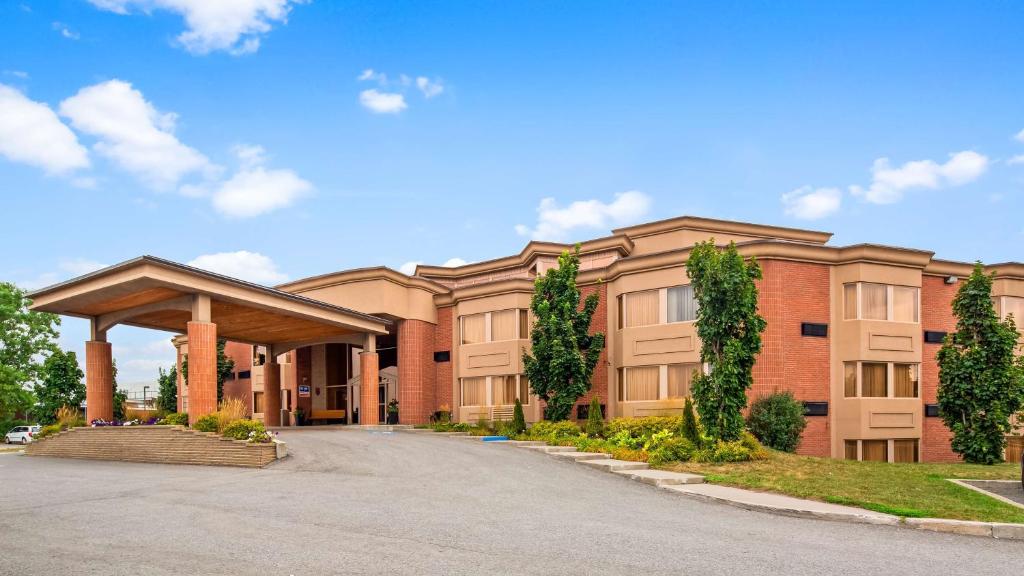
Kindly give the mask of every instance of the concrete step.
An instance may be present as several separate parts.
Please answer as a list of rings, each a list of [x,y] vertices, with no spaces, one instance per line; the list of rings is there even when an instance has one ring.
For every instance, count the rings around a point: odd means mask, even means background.
[[[540,445],[538,446],[529,445],[525,446],[518,446],[520,447],[529,450],[545,453],[557,453],[576,452],[577,448],[570,446],[558,446]]]
[[[631,479],[656,486],[703,484],[705,478],[699,475],[686,473],[681,473],[662,470],[650,469],[636,470],[620,469],[613,472],[628,477]]]
[[[611,455],[606,453],[588,452],[555,452],[550,455],[560,458],[574,461],[595,460],[611,459]]]
[[[518,447],[529,446],[542,446],[547,444],[542,441],[520,440],[510,440],[506,443],[509,445]]]
[[[613,459],[600,459],[598,460],[583,460],[578,462],[583,465],[602,470],[613,472],[623,470],[641,470],[648,469],[649,465],[644,462],[625,461]]]

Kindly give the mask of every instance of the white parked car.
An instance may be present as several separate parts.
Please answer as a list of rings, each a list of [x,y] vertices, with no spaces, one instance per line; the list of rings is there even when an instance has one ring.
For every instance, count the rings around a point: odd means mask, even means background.
[[[27,444],[32,441],[34,435],[40,431],[41,427],[37,425],[35,426],[18,426],[9,431],[5,436],[5,443],[9,444],[14,443]]]

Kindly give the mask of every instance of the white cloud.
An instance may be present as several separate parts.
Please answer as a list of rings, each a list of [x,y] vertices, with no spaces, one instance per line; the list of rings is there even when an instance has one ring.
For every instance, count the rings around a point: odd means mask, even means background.
[[[937,189],[945,187],[962,185],[975,180],[987,170],[990,160],[985,156],[973,151],[962,151],[950,155],[949,159],[943,165],[930,160],[911,161],[895,168],[891,166],[887,158],[878,158],[872,166],[872,182],[867,189],[857,186],[851,186],[850,190],[853,195],[862,197],[869,202],[879,204],[888,204],[900,201],[906,191],[917,189]]]
[[[221,213],[230,217],[241,218],[257,216],[290,205],[297,199],[309,193],[313,189],[313,185],[290,170],[284,169],[269,170],[264,167],[265,157],[263,148],[259,146],[241,145],[234,148],[242,168],[229,179],[221,184],[213,194],[213,206]]]
[[[93,260],[82,258],[69,258],[58,261],[58,271],[50,271],[42,273],[33,278],[15,283],[23,289],[32,290],[42,288],[107,267],[107,265]]]
[[[1021,131],[1017,133],[1014,137],[1017,141],[1024,142],[1024,129],[1021,130]]]
[[[75,40],[80,39],[80,34],[70,29],[67,25],[60,22],[52,22],[52,29],[59,32],[63,37],[68,39]]]
[[[1007,164],[1011,165],[1024,164],[1024,154],[1014,156],[1007,160]]]
[[[399,271],[407,275],[412,276],[415,272],[417,266],[424,263],[421,261],[409,261],[400,266]],[[463,259],[455,257],[448,260],[441,265],[443,267],[447,267],[452,268],[466,265],[468,262]]]
[[[375,89],[368,89],[360,92],[359,98],[361,105],[374,113],[381,114],[389,113],[396,114],[407,108],[404,96],[398,93],[381,92]]]
[[[416,83],[417,87],[423,94],[425,98],[429,99],[441,94],[444,90],[444,87],[442,83],[438,78],[432,81],[426,77],[421,76],[416,78]]]
[[[68,273],[73,277],[81,276],[106,267],[109,265],[93,260],[83,258],[63,259],[59,264],[61,270]]]
[[[93,5],[100,9],[126,15],[134,8],[146,13],[158,10],[173,12],[183,17],[188,29],[177,36],[177,40],[185,49],[194,54],[206,54],[214,51],[223,50],[235,55],[250,53],[258,50],[262,36],[268,34],[275,23],[287,23],[287,18],[293,4],[301,4],[301,0],[89,0]]]
[[[52,174],[64,173],[89,166],[88,152],[78,141],[75,135],[46,104],[34,101],[15,89],[0,83],[0,154],[12,161],[36,166]]]
[[[226,252],[202,255],[186,263],[191,266],[235,278],[255,283],[267,285],[277,284],[287,280],[288,276],[278,271],[277,266],[270,258],[259,253],[242,250],[234,252]]]
[[[153,188],[166,189],[174,187],[182,177],[190,173],[201,172],[209,176],[218,170],[203,154],[179,141],[173,133],[177,116],[172,113],[161,113],[130,84],[120,80],[111,80],[83,88],[75,95],[63,101],[60,106],[60,114],[69,119],[75,129],[95,136],[98,140],[94,147],[98,153],[109,158]]]
[[[373,69],[369,68],[363,71],[357,78],[358,81],[374,81],[382,85],[387,85],[387,76],[383,73],[375,72]]]
[[[823,218],[835,213],[840,209],[842,194],[838,188],[814,188],[810,186],[805,186],[782,195],[781,199],[785,209],[785,213],[796,218],[810,220]]]
[[[638,191],[628,191],[616,194],[612,203],[605,203],[599,200],[574,201],[565,208],[560,208],[554,198],[544,198],[537,209],[538,215],[537,226],[533,228],[520,224],[515,227],[517,233],[534,239],[549,240],[563,240],[573,231],[578,228],[605,229],[615,226],[619,226],[634,223],[648,213],[652,200],[646,195]]]
[[[4,70],[2,74],[13,76],[20,79],[28,79],[29,75],[27,72],[19,70]]]

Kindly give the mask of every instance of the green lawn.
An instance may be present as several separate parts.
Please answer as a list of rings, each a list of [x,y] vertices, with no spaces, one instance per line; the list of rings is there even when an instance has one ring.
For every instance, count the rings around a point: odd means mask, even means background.
[[[808,457],[774,452],[768,460],[725,464],[678,463],[664,466],[665,469],[703,474],[708,482],[757,490],[776,492],[799,497],[854,506],[907,517],[930,517],[969,520],[1024,523],[1024,510],[1005,503],[947,481],[946,478],[1020,480],[1020,469],[1018,464],[1003,464],[991,466],[963,464],[891,464]]]

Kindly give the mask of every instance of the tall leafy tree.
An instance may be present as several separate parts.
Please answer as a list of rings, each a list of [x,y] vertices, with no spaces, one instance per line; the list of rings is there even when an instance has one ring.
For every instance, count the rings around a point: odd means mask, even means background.
[[[223,386],[226,379],[233,373],[235,364],[233,359],[226,356],[225,351],[226,339],[218,339],[217,344],[217,360],[216,364],[217,382],[217,394],[218,404],[223,398]],[[186,353],[182,360],[182,369],[183,379],[186,386],[188,385],[188,356]]]
[[[736,440],[745,428],[741,411],[747,404],[746,391],[753,385],[752,369],[762,344],[761,335],[767,323],[758,313],[756,280],[762,277],[761,268],[754,259],[745,261],[732,242],[724,249],[719,249],[712,240],[696,244],[687,261],[687,272],[691,280],[698,305],[696,327],[701,343],[701,361],[711,366],[708,374],[698,374],[693,381],[693,395],[700,418],[706,432],[712,439]]]
[[[0,281],[0,422],[6,422],[18,414],[25,414],[32,406],[33,400],[29,385],[38,381],[43,371],[43,362],[47,356],[58,350],[56,341],[61,319],[56,315],[40,312],[32,312],[28,308],[30,302],[23,291],[13,284]]]
[[[970,463],[992,464],[1003,461],[1006,441],[1005,436],[1012,431],[1011,417],[1024,406],[1024,358],[1015,357],[1014,352],[1019,336],[1013,319],[999,320],[992,302],[992,277],[985,274],[981,264],[977,262],[971,276],[962,283],[953,302],[953,312],[957,319],[956,332],[947,336],[937,356],[940,372],[939,376],[938,401],[944,423],[953,432],[952,449]]]
[[[549,270],[536,280],[531,302],[534,324],[531,334],[532,351],[523,353],[524,368],[533,393],[546,403],[545,418],[554,422],[568,418],[576,401],[590,390],[592,374],[605,343],[605,336],[600,331],[590,335],[591,322],[599,302],[598,293],[590,294],[580,306],[581,294],[576,284],[579,267],[579,246],[573,252],[563,251],[558,260],[558,267]]]
[[[66,406],[78,409],[85,398],[86,387],[83,381],[84,374],[73,351],[65,351],[57,349],[45,360],[42,370],[41,380],[35,387],[37,402],[34,412],[38,421],[43,424],[50,424],[56,421],[56,413],[61,407]]]
[[[177,412],[177,368],[173,364],[170,369],[166,371],[162,368],[159,369],[158,384],[159,391],[156,402],[158,410],[163,412],[172,413]]]

